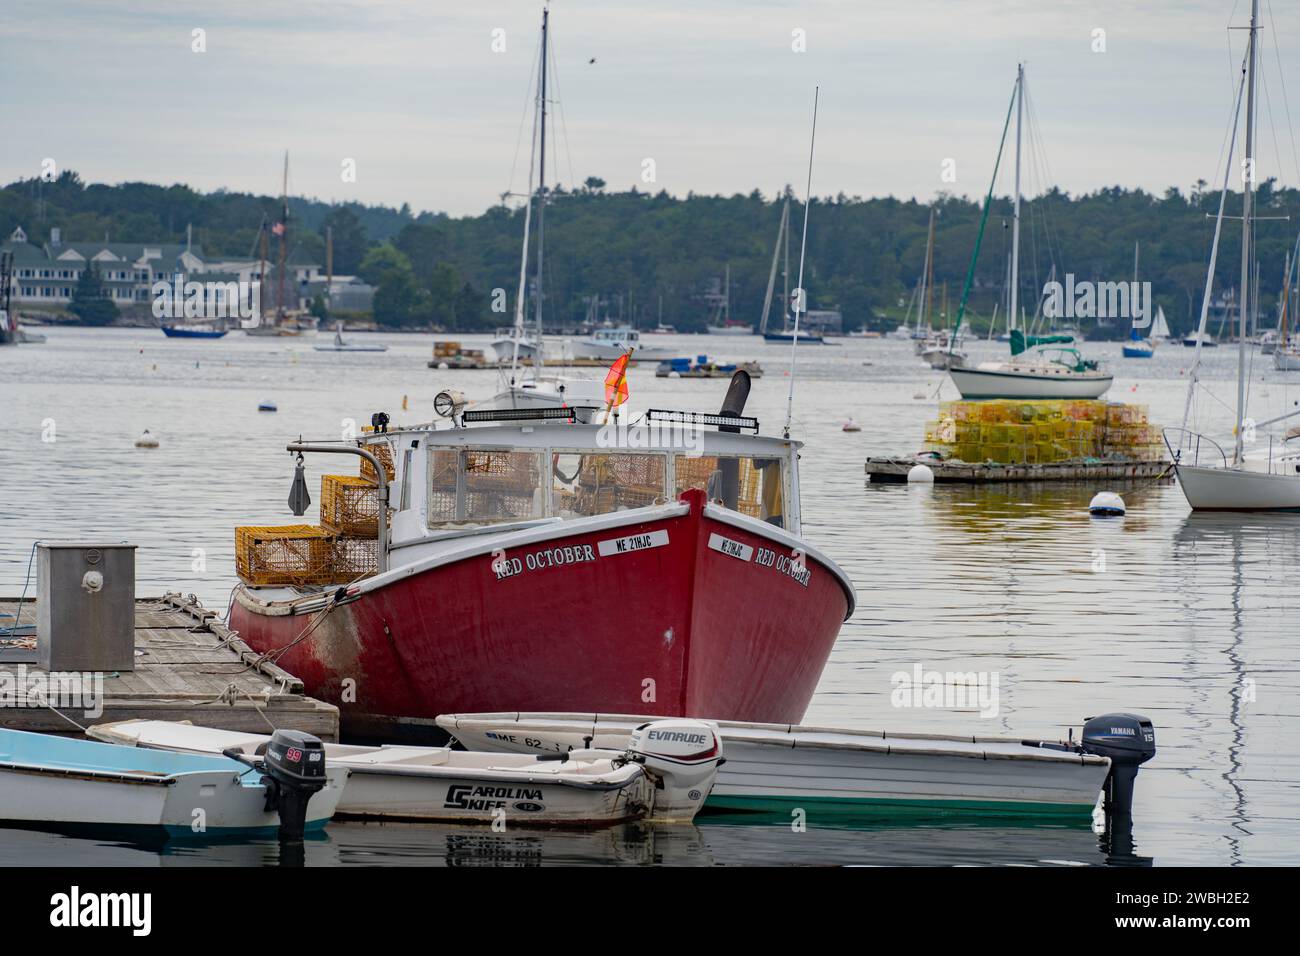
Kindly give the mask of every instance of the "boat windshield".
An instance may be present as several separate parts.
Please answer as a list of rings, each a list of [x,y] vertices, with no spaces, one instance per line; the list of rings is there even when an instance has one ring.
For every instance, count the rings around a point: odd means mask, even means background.
[[[518,450],[432,448],[430,452],[428,526],[502,523],[550,517],[568,518],[585,517],[666,503],[689,489],[701,489],[712,502],[781,527],[785,525],[785,459],[734,455],[718,456],[562,448]]]

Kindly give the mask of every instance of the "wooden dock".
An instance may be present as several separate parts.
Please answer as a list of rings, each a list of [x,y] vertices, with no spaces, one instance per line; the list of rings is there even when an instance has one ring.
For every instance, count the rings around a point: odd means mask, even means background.
[[[217,728],[269,734],[273,728],[301,729],[331,743],[339,738],[338,708],[305,695],[301,681],[273,663],[259,661],[259,655],[223,625],[214,612],[201,607],[196,600],[169,593],[159,598],[137,599],[135,606],[136,670],[102,674],[102,715],[89,717],[80,706],[55,709],[27,698],[32,679],[40,680],[46,673],[37,666],[35,634],[0,635],[0,728],[73,735],[88,724],[136,718],[181,721]],[[30,598],[19,606],[18,598],[0,598],[0,626],[35,625],[35,605]]]
[[[1095,460],[1035,464],[970,463],[912,456],[867,458],[865,473],[872,482],[906,482],[908,473],[916,464],[924,464],[932,469],[936,483],[961,483],[980,484],[1061,481],[1097,481],[1152,480],[1162,477],[1171,466],[1169,461]]]

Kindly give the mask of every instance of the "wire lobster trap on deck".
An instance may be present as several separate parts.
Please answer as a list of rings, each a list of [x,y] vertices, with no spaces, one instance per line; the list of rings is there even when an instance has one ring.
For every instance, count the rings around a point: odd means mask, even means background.
[[[375,456],[384,468],[387,480],[392,482],[396,475],[392,448],[390,443],[387,439],[376,442],[366,443],[361,447]],[[376,484],[378,480],[376,470],[369,460],[365,458],[360,458],[360,477]]]
[[[235,529],[236,570],[239,576],[245,583],[257,586],[305,586],[329,584],[333,582],[335,560],[334,549],[335,537],[327,530],[313,525],[292,525],[288,526],[242,526]]]
[[[365,477],[342,475],[322,475],[321,482],[320,519],[322,527],[335,535],[365,538],[377,538],[380,507],[377,484]]]

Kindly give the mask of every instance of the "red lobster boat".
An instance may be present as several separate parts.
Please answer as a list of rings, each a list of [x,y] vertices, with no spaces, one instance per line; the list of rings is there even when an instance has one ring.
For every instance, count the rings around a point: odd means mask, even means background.
[[[592,425],[593,409],[549,408],[465,412],[443,394],[438,408],[452,421],[367,435],[355,443],[289,446],[290,451],[360,453],[380,477],[373,494],[391,520],[375,524],[374,548],[378,573],[299,586],[238,586],[229,619],[244,641],[303,679],[308,693],[339,705],[345,734],[381,739],[436,738],[438,714],[501,711],[626,712],[788,724],[801,720],[843,622],[854,610],[854,587],[838,565],[799,537],[798,441],[758,435],[758,421],[740,415],[650,411],[636,424]]]

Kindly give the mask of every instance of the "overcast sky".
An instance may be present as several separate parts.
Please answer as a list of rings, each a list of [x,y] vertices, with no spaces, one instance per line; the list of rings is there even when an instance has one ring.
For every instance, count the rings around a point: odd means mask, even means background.
[[[1019,58],[1024,61],[1052,179],[1072,194],[1114,184],[1158,190],[1222,177],[1215,172],[1244,41],[1249,0],[855,0],[555,0],[550,7],[562,123],[557,122],[558,179],[567,184],[597,174],[615,188],[731,193],[804,181],[813,87],[822,86],[814,192],[930,198],[940,188],[975,196],[986,190]],[[526,188],[528,142],[520,138],[542,10],[541,0],[1,0],[0,5],[0,105],[5,119],[0,174],[5,182],[38,174],[46,157],[94,182],[143,181],[277,193],[283,150],[291,151],[291,194],[469,214],[480,212],[508,188]],[[1280,0],[1263,0],[1259,173],[1297,182],[1285,93],[1300,120],[1300,22]],[[341,180],[345,159],[356,161],[356,182]],[[946,158],[955,162],[956,183],[941,180]],[[645,159],[654,160],[655,183],[641,181]],[[193,52],[195,29],[205,30],[206,52]],[[491,49],[497,29],[504,30],[505,52]],[[1048,178],[1025,168],[1030,189]],[[802,30],[806,52],[791,49]]]

